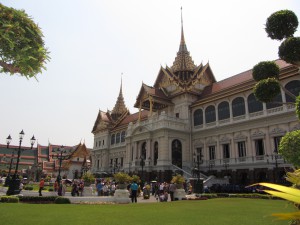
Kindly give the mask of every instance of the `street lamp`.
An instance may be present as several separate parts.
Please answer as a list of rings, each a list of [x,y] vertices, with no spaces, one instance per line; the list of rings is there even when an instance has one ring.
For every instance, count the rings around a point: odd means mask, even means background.
[[[25,134],[23,130],[19,133],[19,146],[18,150],[17,161],[16,165],[15,172],[12,178],[9,182],[9,187],[6,194],[8,195],[12,195],[19,194],[20,192],[19,185],[20,187],[20,180],[18,176],[18,170],[20,158],[21,152],[21,145]],[[36,140],[34,136],[30,139],[31,147],[32,150],[34,144]],[[13,160],[14,156],[14,150],[13,153],[10,165],[9,172],[9,176],[7,177],[10,177],[10,174]],[[12,139],[10,135],[9,135],[7,139],[7,146],[9,149],[9,145]]]
[[[53,153],[52,158],[60,160],[59,161],[59,170],[58,174],[57,179],[56,178],[58,184],[60,184],[61,178],[60,174],[61,172],[62,162],[63,160],[67,160],[71,158],[71,154],[67,154],[66,155],[67,151],[64,147],[63,145],[59,148],[56,149],[58,150],[53,150],[54,153],[58,153],[55,155]]]
[[[194,152],[194,156],[196,156],[196,164],[193,170],[194,170],[194,174],[195,172],[197,176],[197,183],[196,181],[194,192],[199,194],[203,192],[203,183],[200,179],[200,164],[204,163],[203,162],[202,158],[203,156],[200,151],[200,154],[199,155],[195,153]]]

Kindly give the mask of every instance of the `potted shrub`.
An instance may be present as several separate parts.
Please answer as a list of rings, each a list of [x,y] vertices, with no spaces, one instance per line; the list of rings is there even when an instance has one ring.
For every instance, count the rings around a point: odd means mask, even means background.
[[[88,171],[89,172],[84,173],[82,177],[83,181],[84,181],[84,185],[86,186],[90,186],[91,184],[95,182],[95,178],[93,174],[92,173]]]
[[[182,189],[183,188],[183,184],[185,181],[185,179],[182,175],[178,174],[174,176],[173,175],[171,182],[172,183],[176,184],[176,188],[178,189]]]
[[[124,189],[126,188],[126,184],[130,181],[130,177],[127,173],[119,172],[115,174],[114,173],[114,178],[115,180],[118,184],[118,188],[120,189]]]

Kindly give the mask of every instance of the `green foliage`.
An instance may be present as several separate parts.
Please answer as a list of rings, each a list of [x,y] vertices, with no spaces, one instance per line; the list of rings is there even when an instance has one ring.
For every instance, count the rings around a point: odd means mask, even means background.
[[[300,120],[300,95],[296,97],[296,113],[299,120]]]
[[[1,196],[0,198],[0,202],[5,203],[19,203],[19,198],[15,196]]]
[[[48,190],[49,192],[53,192],[54,190],[51,186]]]
[[[54,202],[56,204],[71,204],[70,200],[67,198],[61,197],[57,197]]]
[[[114,173],[114,177],[115,181],[122,184],[122,183],[126,183],[130,182],[131,178],[127,173],[119,172],[115,174]]]
[[[85,183],[94,183],[95,182],[95,178],[93,174],[91,172],[87,171],[87,172],[83,174],[82,179],[83,179]]]
[[[27,78],[34,77],[45,68],[44,64],[49,60],[49,53],[44,46],[43,35],[37,24],[22,10],[18,10],[5,6],[0,3],[0,72],[10,73],[11,75],[18,73]]]
[[[300,65],[300,37],[290,37],[281,43],[281,44],[279,48],[279,52],[278,53],[279,57],[289,63],[298,65],[299,67]]]
[[[275,97],[280,93],[280,85],[277,79],[273,78],[269,78],[262,80],[257,83],[256,84],[253,91],[255,96],[259,101],[264,102],[272,102]]]
[[[278,79],[279,77],[279,68],[277,64],[273,61],[264,61],[257,64],[253,67],[252,74],[253,78],[255,81],[259,81],[271,77]]]
[[[297,131],[292,131],[285,134],[285,136],[281,139],[279,147],[279,152],[284,158],[286,160],[290,163],[292,163],[294,166],[299,168],[300,166],[300,130],[295,130]]]
[[[282,39],[293,36],[298,26],[298,21],[297,17],[294,12],[293,12],[289,10],[281,10],[272,14],[267,20],[265,29],[269,37],[272,39],[282,40]]]

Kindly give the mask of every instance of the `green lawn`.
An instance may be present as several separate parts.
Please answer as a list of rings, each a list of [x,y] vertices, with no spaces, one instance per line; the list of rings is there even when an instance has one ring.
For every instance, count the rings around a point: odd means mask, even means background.
[[[159,203],[146,203],[115,205],[80,205],[72,204],[68,205],[50,204],[28,204],[0,203],[0,224],[3,225],[29,225],[33,224],[38,225],[50,224],[75,225],[95,225],[99,224],[104,225],[131,225],[135,224],[142,225],[154,225],[158,224],[165,225],[189,225],[193,224],[210,225],[271,225],[288,224],[288,221],[279,221],[270,215],[273,213],[296,211],[289,202],[278,200],[248,199],[229,198],[222,199],[214,199],[198,201],[182,201]]]

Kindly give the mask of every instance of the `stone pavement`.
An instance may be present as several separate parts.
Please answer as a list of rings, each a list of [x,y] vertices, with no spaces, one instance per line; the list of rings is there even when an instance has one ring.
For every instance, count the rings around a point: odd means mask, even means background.
[[[66,192],[66,194],[67,195],[63,196],[69,198],[72,203],[84,203],[88,202],[99,203],[113,203],[114,201],[114,197],[112,196],[97,196],[93,195],[89,196],[79,196],[73,197],[70,192]],[[137,203],[157,203],[160,201],[151,195],[149,199],[145,199],[141,196],[140,195],[137,199]],[[22,190],[20,194],[20,195],[27,196],[37,196],[39,195],[37,191],[34,191]],[[42,192],[43,196],[57,196],[57,193],[55,192],[48,192],[44,191]],[[0,187],[0,196],[2,195],[6,195],[7,187]],[[169,196],[168,201],[170,201],[170,197]]]

